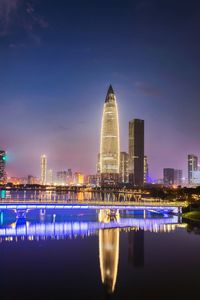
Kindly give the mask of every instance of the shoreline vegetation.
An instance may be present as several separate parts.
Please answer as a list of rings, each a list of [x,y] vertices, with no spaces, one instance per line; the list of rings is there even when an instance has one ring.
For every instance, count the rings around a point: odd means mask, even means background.
[[[200,222],[200,210],[192,210],[194,211],[187,212],[182,214],[182,217],[185,219],[197,222]]]

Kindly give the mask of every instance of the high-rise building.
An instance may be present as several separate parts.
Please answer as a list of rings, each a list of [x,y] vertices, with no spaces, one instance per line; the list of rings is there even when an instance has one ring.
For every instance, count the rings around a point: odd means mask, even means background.
[[[100,153],[98,153],[97,159],[96,170],[97,174],[100,174],[101,170],[100,169]]]
[[[28,175],[27,182],[27,184],[31,185],[38,184],[38,179],[35,177],[31,175]]]
[[[148,183],[149,174],[148,163],[147,156],[144,156],[144,183]]]
[[[144,120],[137,119],[133,119],[133,120],[129,122],[129,182],[132,184],[139,186],[143,186],[144,180]]]
[[[129,164],[129,157],[127,152],[120,152],[120,182],[123,183],[128,183],[129,177],[129,168],[128,170]]]
[[[58,172],[57,173],[57,183],[61,185],[66,185],[67,179],[67,171],[60,171]]]
[[[2,150],[0,150],[0,183],[5,183],[6,181],[6,161],[7,157],[6,156],[6,152]]]
[[[47,174],[47,159],[46,155],[42,155],[41,158],[41,184],[44,185],[46,184]]]
[[[73,183],[73,176],[72,169],[68,169],[67,174],[67,184],[69,185]]]
[[[101,128],[100,151],[100,166],[101,180],[101,184],[113,184],[118,182],[119,178],[120,156],[120,143],[119,124],[118,111],[117,102],[115,94],[111,85],[110,84],[106,97],[103,109],[103,112]]]
[[[169,186],[174,184],[174,169],[172,168],[164,168],[163,171],[163,181],[164,185]]]
[[[193,184],[193,173],[194,171],[198,171],[198,157],[193,154],[189,154],[188,157],[188,184]]]
[[[75,184],[82,185],[84,184],[84,174],[80,172],[75,172],[74,175],[74,180]]]
[[[50,168],[47,172],[47,184],[48,184],[52,185],[53,183],[53,170],[51,169]]]
[[[174,184],[177,185],[182,185],[183,182],[182,178],[183,180],[183,171],[181,170],[175,169],[174,172]]]

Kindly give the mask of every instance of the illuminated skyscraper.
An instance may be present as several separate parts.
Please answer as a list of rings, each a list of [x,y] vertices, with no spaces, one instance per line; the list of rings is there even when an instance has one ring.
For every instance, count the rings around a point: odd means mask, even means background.
[[[103,112],[101,128],[100,153],[100,163],[101,183],[116,183],[119,177],[120,155],[120,146],[119,125],[118,110],[116,98],[112,87],[110,84],[106,97],[104,105]]]
[[[5,172],[6,164],[6,152],[2,150],[0,150],[0,183],[5,183],[6,179],[6,170]]]
[[[129,168],[128,170],[129,164],[129,157],[127,152],[120,152],[120,182],[123,183],[128,183],[129,177]]]
[[[198,157],[192,154],[189,154],[188,157],[188,184],[192,184],[193,182],[193,172],[198,170]]]
[[[47,159],[46,155],[42,155],[41,158],[41,184],[44,185],[46,184],[47,174]]]
[[[164,185],[169,186],[174,184],[174,169],[172,168],[164,168],[163,171],[163,181]]]
[[[129,181],[130,183],[138,186],[142,186],[144,182],[144,120],[137,119],[133,119],[133,120],[129,122]]]
[[[149,172],[148,167],[148,163],[147,156],[144,156],[144,183],[148,183]]]
[[[49,169],[47,173],[47,183],[51,185],[53,184],[53,170],[51,169]]]

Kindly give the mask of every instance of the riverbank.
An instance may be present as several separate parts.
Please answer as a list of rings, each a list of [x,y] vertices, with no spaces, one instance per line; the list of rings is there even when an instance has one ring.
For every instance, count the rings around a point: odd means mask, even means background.
[[[188,212],[182,214],[182,217],[189,220],[197,222],[200,222],[200,210],[196,210]]]

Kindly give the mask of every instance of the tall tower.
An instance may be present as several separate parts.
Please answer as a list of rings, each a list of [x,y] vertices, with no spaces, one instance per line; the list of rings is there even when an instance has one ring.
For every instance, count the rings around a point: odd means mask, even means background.
[[[129,122],[129,182],[138,186],[142,186],[144,183],[144,120],[137,119],[133,119],[133,120]]]
[[[188,184],[192,184],[193,182],[193,172],[198,170],[198,157],[193,154],[189,154],[188,157]]]
[[[118,110],[116,98],[112,86],[110,85],[107,93],[103,109],[103,112],[101,128],[100,153],[100,165],[101,183],[112,184],[118,182],[120,162],[120,146],[119,125]]]
[[[147,156],[144,156],[144,183],[148,183],[149,173],[148,161]]]
[[[7,157],[6,156],[6,152],[2,150],[0,150],[0,183],[5,183],[6,179],[6,170],[5,172],[6,165],[6,161]]]
[[[44,185],[46,184],[47,174],[47,159],[46,155],[42,155],[41,158],[41,184]]]

